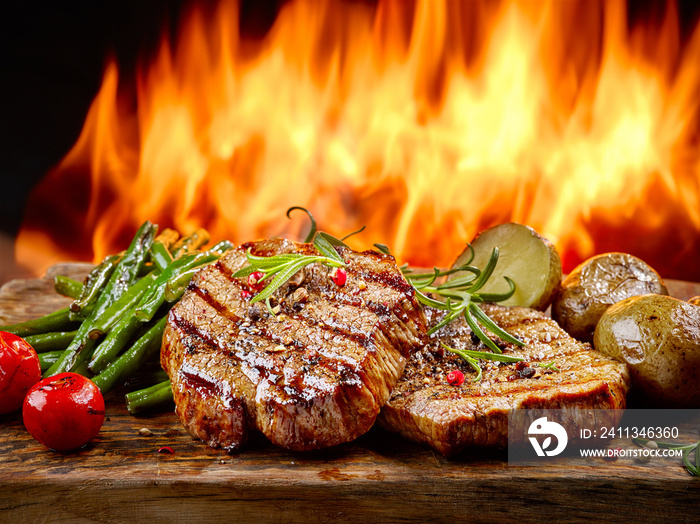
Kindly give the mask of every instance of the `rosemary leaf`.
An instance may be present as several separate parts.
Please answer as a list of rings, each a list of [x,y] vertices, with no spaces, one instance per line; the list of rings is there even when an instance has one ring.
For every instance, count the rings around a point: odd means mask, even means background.
[[[344,261],[337,252],[333,246],[333,244],[328,240],[327,236],[322,233],[318,233],[314,238],[313,242],[316,249],[326,257],[335,260],[339,262],[344,263]]]
[[[440,344],[446,349],[461,356],[466,355],[474,359],[480,359],[508,363],[516,363],[524,360],[522,357],[510,355],[498,354],[487,352],[452,348],[441,341]]]
[[[481,273],[477,270],[474,275],[469,275],[450,280],[438,286],[439,290],[453,289],[471,285],[479,275]],[[470,268],[466,270],[474,271],[477,268]]]
[[[304,255],[297,253],[285,253],[266,257],[253,255],[249,249],[246,255],[249,263],[259,269],[265,269],[273,267],[280,264],[297,260],[306,255]]]
[[[509,291],[502,293],[480,293],[479,295],[483,300],[485,302],[500,302],[508,299],[515,293],[516,287],[515,283],[508,277],[503,277],[509,285]]]
[[[348,249],[352,249],[348,245],[341,240],[328,233],[321,231],[319,231],[315,237],[321,237],[329,243],[334,246],[339,247],[343,247]]]
[[[432,285],[436,279],[440,276],[440,272],[438,268],[434,268],[433,273],[415,274],[410,276],[410,280],[414,287],[418,289],[423,289]]]
[[[692,450],[697,448],[700,442],[692,444],[679,444],[666,442],[662,442],[656,441],[659,448],[666,449],[671,449]],[[643,446],[650,442],[650,439],[636,437],[632,439],[634,443]]]
[[[497,247],[494,247],[491,256],[487,265],[478,277],[476,281],[471,285],[470,291],[474,293],[478,291],[482,287],[483,287],[491,276],[496,266],[498,259],[499,255],[499,251]]]
[[[467,243],[467,248],[469,249],[470,255],[467,261],[463,263],[463,266],[468,266],[473,260],[475,255],[475,251],[470,243]]]
[[[379,243],[375,243],[374,246],[382,253],[388,255],[392,255],[392,254],[388,246],[384,244]],[[403,265],[401,269],[403,270]]]
[[[473,317],[471,313],[471,308],[465,308],[464,313],[464,317],[472,331],[485,345],[495,353],[501,354],[502,352],[500,348],[485,334],[481,328],[477,323]],[[477,310],[479,306],[475,306]]]
[[[366,229],[366,226],[362,226],[362,227],[346,235],[339,240],[344,241],[349,238],[355,235],[360,233]]]
[[[477,360],[467,355],[461,357],[477,372],[477,376],[471,382],[479,382],[482,377],[482,371],[481,367],[477,361]]]
[[[437,324],[430,329],[427,333],[428,337],[433,334],[443,327],[450,323],[458,317],[461,313],[461,311],[454,310],[456,311],[451,311]]]
[[[425,305],[433,307],[439,309],[444,309],[445,303],[436,300],[431,298],[424,294],[420,290],[416,289],[416,297],[419,302]]]
[[[270,298],[272,294],[302,268],[312,263],[324,260],[324,257],[316,256],[306,256],[291,262],[283,269],[277,273],[269,284],[250,301],[253,303]]]
[[[306,243],[310,243],[313,239],[316,234],[317,229],[317,225],[315,220],[313,216],[308,209],[300,206],[293,206],[288,209],[286,214],[288,218],[292,218],[290,216],[291,211],[296,210],[301,210],[305,212],[310,220],[311,226],[307,236],[304,241]]]
[[[496,324],[474,303],[470,308],[471,313],[490,331],[498,336],[503,340],[519,346],[523,346],[523,342],[506,332]]]
[[[241,268],[232,274],[232,277],[237,278],[246,277],[258,270],[255,266],[251,265],[248,265]]]
[[[688,472],[695,476],[700,476],[700,473],[697,467],[690,462],[689,455],[694,450],[688,450],[683,453],[682,461]],[[695,451],[696,455],[698,452],[697,447],[696,445]]]

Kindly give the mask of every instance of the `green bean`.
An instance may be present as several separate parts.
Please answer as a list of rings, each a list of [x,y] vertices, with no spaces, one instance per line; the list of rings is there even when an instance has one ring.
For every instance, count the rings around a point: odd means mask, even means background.
[[[183,255],[194,251],[207,244],[209,240],[209,235],[208,231],[202,228],[199,228],[192,233],[183,237],[174,244],[173,245],[170,250],[174,259]]]
[[[164,291],[164,297],[166,301],[171,303],[180,299],[190,282],[195,273],[201,269],[201,266],[217,259],[234,246],[231,242],[226,240],[218,243],[207,252],[212,256],[203,257],[203,261],[199,264],[181,273],[170,280],[166,283]]]
[[[233,243],[227,240],[222,240],[210,248],[208,251],[217,253],[222,254],[236,246]]]
[[[201,269],[201,267],[195,267],[182,273],[166,283],[163,296],[164,300],[170,303],[174,302],[180,298],[181,298],[195,273]]]
[[[168,228],[166,228],[156,236],[155,241],[162,243],[168,249],[179,240],[180,234],[175,230]]]
[[[54,280],[54,288],[57,293],[74,299],[81,295],[83,288],[83,284],[71,278],[61,275],[57,275]]]
[[[156,369],[145,374],[143,378],[149,379],[152,383],[161,382],[167,380],[169,381],[169,377],[165,371],[161,367],[160,369]]]
[[[151,288],[151,292],[143,297],[135,311],[136,317],[143,322],[150,321],[165,301],[165,290],[167,283],[181,274],[194,267],[202,265],[217,259],[219,255],[211,253],[191,253],[182,256],[174,261],[157,277]]]
[[[91,379],[99,387],[103,394],[106,393],[135,373],[141,364],[160,350],[163,331],[167,322],[167,315],[161,318],[124,353],[108,367]]]
[[[40,364],[41,372],[48,370],[62,355],[63,351],[49,351],[42,353],[38,354]]]
[[[62,351],[66,349],[77,333],[77,330],[71,331],[52,332],[26,336],[25,341],[31,345],[37,353],[43,353],[58,350]]]
[[[82,310],[77,312],[69,310],[69,321],[77,324],[82,322],[86,319],[89,314],[87,312],[87,308],[83,308]],[[89,305],[90,310],[94,309],[94,303]]]
[[[89,333],[100,320],[107,309],[113,303],[129,288],[138,274],[145,261],[146,256],[152,242],[157,227],[146,221],[138,230],[126,252],[117,265],[96,301],[94,309],[87,319],[81,324],[75,337],[62,356],[44,375],[50,376],[63,372],[73,370],[89,359],[96,341],[89,337]]]
[[[150,254],[150,259],[161,271],[166,269],[169,264],[172,263],[173,259],[165,244],[159,241],[155,241],[151,247]]]
[[[155,272],[151,272],[133,285],[104,311],[100,318],[94,322],[89,332],[89,337],[96,340],[109,331],[125,316],[133,316],[132,310],[139,302],[142,296],[147,292],[148,288],[156,278]]]
[[[49,368],[44,374],[45,378],[59,373],[73,370],[84,361],[91,352],[96,342],[94,339],[89,338],[89,333],[92,323],[90,318],[84,321],[78,329],[73,339],[68,346],[63,352],[62,357]]]
[[[105,286],[112,274],[122,255],[111,255],[106,257],[103,261],[92,270],[85,279],[81,294],[77,298],[71,305],[71,311],[75,312],[79,312],[89,304],[94,302],[101,291]]]
[[[0,331],[4,331],[12,333],[21,337],[54,331],[60,331],[72,328],[75,324],[70,321],[69,316],[69,308],[63,308],[39,318],[11,325],[0,326]]]
[[[147,221],[138,230],[126,252],[117,265],[105,287],[97,300],[96,311],[96,316],[100,316],[106,308],[123,294],[133,283],[138,275],[140,269],[145,262],[156,232],[157,226]]]
[[[73,369],[73,372],[84,376],[90,378],[92,377],[92,373],[90,373],[88,368],[87,366],[87,362],[81,362],[80,364]]]
[[[147,388],[127,393],[125,396],[127,410],[132,414],[135,414],[159,406],[168,402],[172,402],[173,398],[172,390],[170,381],[166,380]]]
[[[92,372],[98,373],[105,369],[127,345],[130,341],[132,337],[144,323],[137,317],[136,317],[133,310],[128,313],[123,315],[113,327],[104,339],[95,349],[90,362],[89,367]]]

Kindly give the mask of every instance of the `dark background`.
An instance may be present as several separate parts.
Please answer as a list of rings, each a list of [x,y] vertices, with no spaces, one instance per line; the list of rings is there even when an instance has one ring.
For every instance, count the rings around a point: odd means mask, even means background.
[[[175,42],[180,16],[191,5],[189,0],[107,0],[94,2],[3,2],[0,11],[0,175],[3,199],[0,208],[0,233],[13,238],[20,225],[26,199],[31,189],[70,149],[78,137],[88,109],[100,86],[104,63],[110,54],[116,57],[121,78],[128,78],[139,61],[153,56],[164,30]],[[283,0],[242,0],[240,4],[241,31],[245,37],[258,38],[269,29]],[[656,1],[633,2],[629,6],[630,25],[649,19],[661,20],[666,2]],[[682,32],[687,36],[697,24],[700,3],[695,0],[682,0],[679,5]],[[215,2],[207,2],[213,9]]]
[[[100,86],[106,58],[112,54],[117,60],[120,77],[128,81],[140,61],[154,55],[164,31],[170,33],[170,42],[175,42],[180,18],[192,2],[183,0],[109,0],[101,1],[67,2],[5,1],[0,8],[0,176],[3,197],[0,207],[0,232],[14,236],[19,228],[26,199],[31,189],[51,167],[57,164],[74,144],[80,132],[89,107]],[[240,1],[242,33],[252,38],[260,37],[269,29],[283,0]]]

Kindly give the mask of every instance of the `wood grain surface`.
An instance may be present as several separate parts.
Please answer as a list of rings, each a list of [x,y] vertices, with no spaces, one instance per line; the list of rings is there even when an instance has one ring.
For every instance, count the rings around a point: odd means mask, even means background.
[[[519,521],[525,522],[558,521],[696,522],[700,479],[689,476],[679,462],[639,464],[628,458],[609,463],[599,459],[570,459],[565,465],[554,461],[541,467],[509,466],[505,451],[475,450],[450,461],[429,449],[405,442],[396,436],[376,428],[353,443],[318,452],[294,453],[276,448],[261,438],[234,456],[218,451],[192,439],[183,429],[171,409],[136,417],[124,410],[123,389],[108,396],[107,418],[98,438],[79,452],[63,454],[46,450],[26,433],[18,414],[0,416],[0,522],[190,522],[215,521],[267,522],[401,522],[466,520],[480,522]],[[0,324],[32,318],[64,306],[68,300],[53,293],[52,276],[58,273],[79,278],[90,267],[83,264],[65,264],[54,267],[44,279],[13,281],[0,288]],[[700,293],[699,285],[670,282],[672,293],[682,299]],[[170,446],[175,453],[157,452],[163,446]],[[149,428],[151,436],[139,435],[140,428]]]

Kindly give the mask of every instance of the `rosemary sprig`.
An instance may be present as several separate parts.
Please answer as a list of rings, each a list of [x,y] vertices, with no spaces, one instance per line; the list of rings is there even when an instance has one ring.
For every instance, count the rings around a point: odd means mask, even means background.
[[[507,292],[498,294],[478,292],[492,275],[498,260],[498,248],[494,248],[486,267],[482,270],[473,266],[468,265],[473,257],[473,251],[469,261],[463,266],[447,270],[433,269],[432,273],[415,274],[408,268],[402,272],[416,290],[417,299],[424,304],[447,312],[443,320],[429,330],[427,335],[431,335],[460,316],[464,316],[467,323],[474,333],[489,349],[498,354],[502,353],[501,349],[485,334],[479,323],[503,340],[522,347],[522,342],[502,329],[495,323],[477,306],[481,302],[497,302],[508,299],[515,291],[515,284],[510,278],[504,277],[510,286]],[[466,275],[435,285],[436,281],[442,277],[451,275],[463,271]],[[437,300],[432,296],[439,296],[444,300]]]
[[[479,292],[492,275],[497,263],[499,255],[498,247],[494,249],[484,270],[469,265],[475,256],[472,246],[468,245],[470,253],[468,261],[461,267],[445,270],[435,268],[429,273],[414,273],[412,269],[406,266],[401,267],[403,274],[416,289],[416,295],[419,302],[437,309],[447,311],[443,319],[428,331],[429,336],[460,316],[464,316],[465,320],[472,331],[492,352],[485,352],[454,349],[440,342],[448,350],[464,359],[478,373],[472,382],[479,382],[482,377],[482,370],[478,360],[490,360],[511,363],[523,361],[522,357],[503,355],[502,351],[484,331],[481,326],[504,340],[522,348],[523,342],[505,331],[488,317],[479,307],[478,303],[489,302],[498,302],[508,299],[515,291],[515,283],[509,278],[504,276],[509,286],[509,291],[499,294]],[[435,284],[439,279],[462,271],[465,275]],[[386,253],[389,248],[380,244],[374,244],[377,248]],[[547,365],[538,366],[552,369],[557,369],[553,362]]]
[[[440,341],[440,344],[446,349],[462,358],[476,371],[477,375],[472,381],[477,382],[481,380],[482,376],[482,370],[477,360],[488,360],[509,363],[513,363],[525,360],[521,357],[496,353],[495,353],[453,348]]]
[[[683,451],[682,463],[690,474],[694,476],[700,476],[700,441],[693,444],[686,445],[667,442],[661,442],[655,441],[659,448],[670,449],[679,449]],[[651,440],[640,438],[633,438],[634,443],[641,446],[645,446]],[[695,464],[691,463],[690,456],[695,451]]]
[[[263,273],[263,277],[259,279],[260,282],[269,281],[265,288],[251,299],[251,304],[264,300],[269,311],[274,314],[270,301],[272,294],[304,267],[317,262],[330,267],[344,267],[346,262],[330,247],[335,256],[313,255],[304,255],[293,253],[276,255],[268,257],[260,257],[251,254],[250,249],[246,255],[250,264],[233,273],[233,277],[245,277],[257,272]],[[315,241],[322,237],[316,236],[313,243],[322,254],[327,247]]]
[[[306,212],[311,221],[311,228],[305,242],[311,241],[320,255],[304,255],[297,253],[280,254],[266,257],[252,255],[250,248],[246,255],[248,264],[231,275],[237,278],[249,276],[258,271],[263,275],[257,282],[267,282],[267,286],[250,300],[252,304],[264,300],[271,314],[275,314],[270,303],[271,296],[301,269],[313,263],[320,263],[328,267],[345,267],[345,262],[334,247],[348,247],[343,241],[323,232],[317,232],[316,223],[310,212],[303,207],[292,207],[287,212],[287,217],[293,209],[300,209]]]
[[[477,305],[485,301],[496,302],[508,299],[515,292],[515,283],[510,279],[505,277],[509,285],[509,291],[500,294],[478,293],[492,275],[498,260],[498,248],[494,249],[491,257],[484,270],[468,265],[474,257],[473,249],[469,246],[471,253],[469,260],[464,266],[447,270],[434,269],[429,273],[416,273],[406,265],[400,268],[404,275],[416,290],[416,296],[419,302],[447,312],[443,320],[431,329],[428,334],[432,334],[462,314],[471,329],[482,342],[496,354],[502,354],[501,350],[484,332],[482,326],[503,340],[522,347],[522,342],[499,327]],[[311,227],[304,242],[313,242],[320,255],[283,254],[266,257],[255,256],[249,250],[247,254],[249,265],[242,268],[233,274],[234,277],[245,277],[259,271],[264,276],[258,281],[268,281],[267,286],[250,301],[254,302],[265,300],[268,310],[272,312],[270,301],[271,295],[299,270],[313,263],[320,263],[329,267],[344,267],[345,263],[336,250],[336,247],[349,247],[342,241],[362,231],[364,227],[340,239],[321,231],[317,231],[316,221],[308,210],[298,205],[287,209],[287,218],[293,210],[303,210],[310,219]],[[467,274],[436,285],[438,280],[461,271]],[[388,247],[382,244],[375,244],[378,250],[386,254],[391,254]],[[432,296],[441,297],[441,301]],[[468,357],[474,361],[474,357]]]

